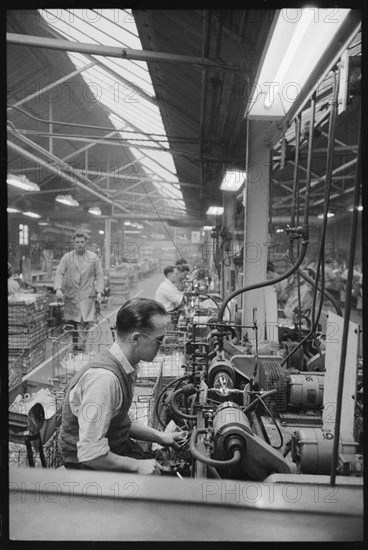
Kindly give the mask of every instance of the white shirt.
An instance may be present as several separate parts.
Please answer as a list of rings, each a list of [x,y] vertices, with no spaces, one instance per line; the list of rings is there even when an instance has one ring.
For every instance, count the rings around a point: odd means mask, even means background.
[[[183,297],[183,293],[179,291],[175,284],[166,278],[159,286],[156,292],[155,296],[155,300],[159,302],[164,305],[165,309],[169,312],[181,304]]]
[[[107,454],[110,449],[106,435],[112,419],[117,415],[123,403],[123,395],[119,380],[113,372],[103,368],[93,368],[87,370],[70,392],[69,397],[71,412],[78,417],[79,433],[79,440],[77,444],[77,456],[79,462],[88,461]],[[138,375],[139,367],[133,368],[125,356],[119,345],[115,342],[108,351],[117,359],[127,374],[134,373]]]

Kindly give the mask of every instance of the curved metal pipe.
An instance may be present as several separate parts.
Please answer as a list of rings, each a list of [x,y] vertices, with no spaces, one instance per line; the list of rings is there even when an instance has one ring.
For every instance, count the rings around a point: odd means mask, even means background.
[[[309,242],[308,240],[303,240],[302,245],[302,249],[299,257],[295,264],[286,272],[282,275],[274,279],[270,279],[241,288],[231,293],[222,303],[219,309],[218,317],[218,321],[222,322],[225,309],[228,303],[235,297],[242,293],[259,288],[269,286],[277,283],[287,278],[296,271],[303,261],[304,260]]]
[[[236,449],[235,450],[232,458],[228,460],[224,461],[215,460],[207,457],[202,454],[197,450],[195,446],[197,441],[197,436],[208,431],[205,429],[194,429],[191,435],[190,441],[189,443],[190,447],[190,451],[193,457],[209,466],[219,469],[226,468],[233,466],[239,463],[241,459],[242,455],[240,450]]]

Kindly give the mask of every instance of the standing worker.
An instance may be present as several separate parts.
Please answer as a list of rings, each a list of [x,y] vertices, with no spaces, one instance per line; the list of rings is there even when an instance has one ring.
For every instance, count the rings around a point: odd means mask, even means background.
[[[89,323],[94,321],[95,317],[95,299],[99,302],[101,302],[104,284],[102,267],[98,255],[86,248],[88,237],[87,233],[83,230],[78,230],[73,234],[74,250],[63,255],[55,273],[54,288],[56,292],[56,298],[65,301],[64,316],[66,323],[73,325],[73,337],[74,351],[82,351],[85,338],[85,331],[88,329]],[[82,339],[81,345],[79,345],[79,331],[81,331]]]

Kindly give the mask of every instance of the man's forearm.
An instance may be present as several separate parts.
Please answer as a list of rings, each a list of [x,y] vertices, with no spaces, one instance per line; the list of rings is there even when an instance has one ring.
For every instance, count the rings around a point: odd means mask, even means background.
[[[109,451],[108,453],[104,455],[88,461],[83,462],[85,465],[97,470],[119,471],[124,472],[138,472],[138,464],[136,459],[117,455]]]
[[[161,432],[144,424],[137,422],[132,422],[130,430],[130,436],[137,439],[150,442],[155,442],[161,444],[163,432]]]

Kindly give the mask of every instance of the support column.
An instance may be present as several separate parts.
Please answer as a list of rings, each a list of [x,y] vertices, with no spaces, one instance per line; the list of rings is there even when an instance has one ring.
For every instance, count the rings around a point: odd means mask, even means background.
[[[247,152],[246,167],[247,177],[245,195],[244,244],[243,277],[245,287],[266,280],[267,264],[267,251],[269,211],[269,191],[271,150],[270,143],[266,141],[265,136],[269,122],[253,120],[248,120],[247,141]],[[264,289],[260,288],[243,294],[243,324],[252,323],[254,312],[259,328],[258,335],[259,341],[264,340],[265,319],[265,296]]]
[[[105,221],[105,244],[104,242],[105,248],[105,270],[109,272],[111,264],[110,258],[111,260],[111,218],[106,218]]]
[[[235,193],[227,192],[223,192],[223,204],[224,208],[223,221],[225,230],[233,235],[234,235],[235,225],[236,197]],[[231,270],[235,270],[232,264],[228,257],[233,255],[233,245],[232,241],[227,241],[224,248],[223,255],[224,264],[223,273],[223,278],[224,298],[236,289],[232,287],[231,276]],[[227,246],[229,250],[225,250]]]

